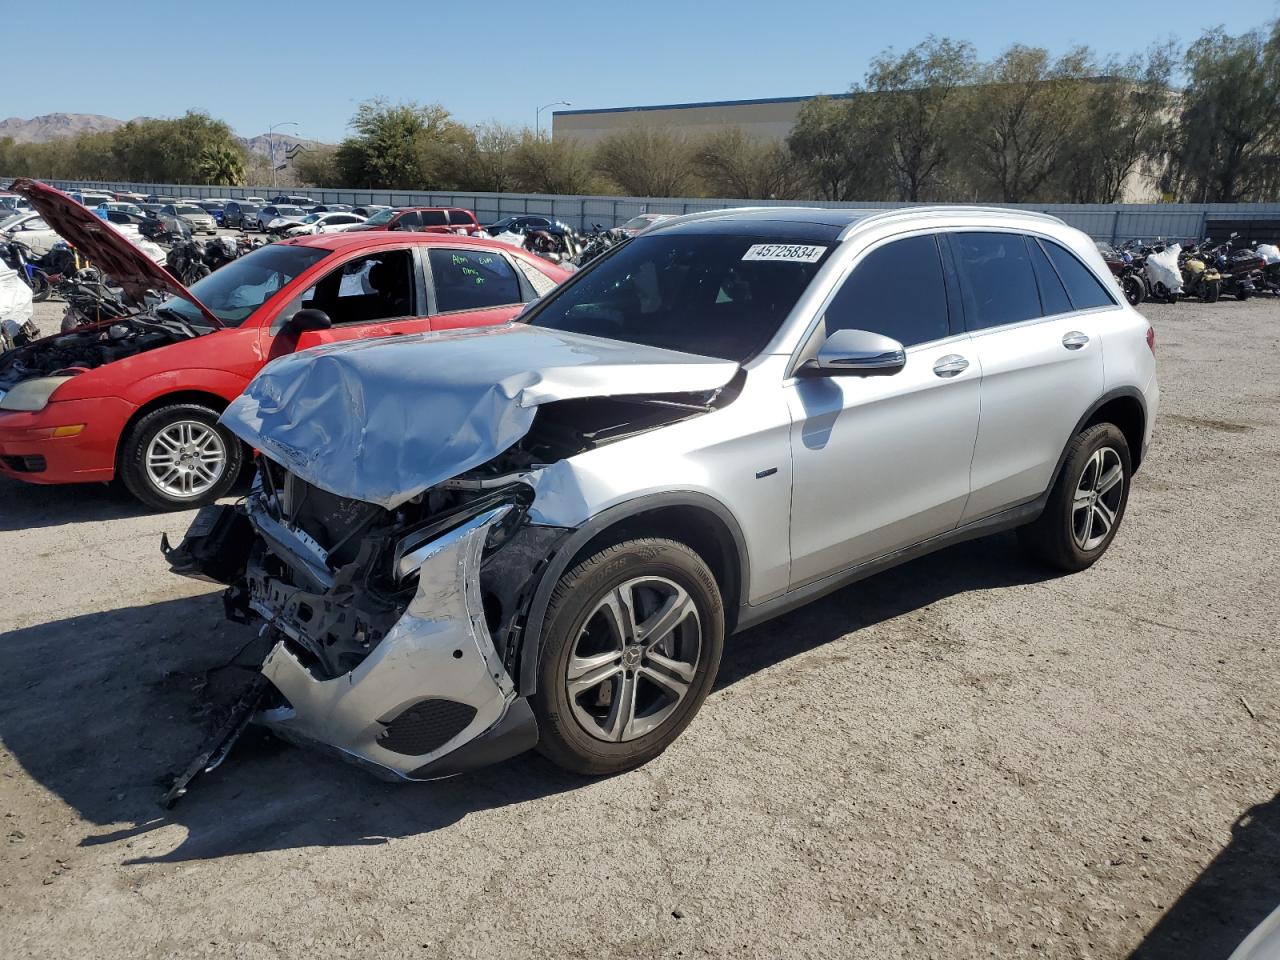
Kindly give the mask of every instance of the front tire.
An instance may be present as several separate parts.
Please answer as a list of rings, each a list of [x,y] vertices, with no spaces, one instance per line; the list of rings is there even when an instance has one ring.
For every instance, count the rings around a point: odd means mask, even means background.
[[[243,461],[243,448],[238,438],[217,424],[218,412],[199,404],[179,403],[159,408],[142,417],[128,432],[122,443],[119,474],[126,489],[141,502],[159,511],[190,509],[211,503],[226,494],[238,477]]]
[[[1087,569],[1103,555],[1114,538],[1126,510],[1132,471],[1130,451],[1125,436],[1113,423],[1101,423],[1088,428],[1072,439],[1060,473],[1043,512],[1038,519],[1018,529],[1021,544],[1031,556],[1049,566],[1069,572]]]
[[[1142,302],[1145,296],[1145,288],[1143,283],[1133,274],[1128,274],[1122,277],[1121,285],[1127,301],[1131,306],[1137,306]]]
[[[725,618],[720,591],[706,563],[689,547],[673,540],[648,538],[625,541],[602,549],[566,573],[551,596],[538,671],[538,686],[532,702],[541,735],[538,750],[559,766],[576,773],[593,776],[615,774],[640,766],[658,755],[686,728],[712,688],[723,648]]]

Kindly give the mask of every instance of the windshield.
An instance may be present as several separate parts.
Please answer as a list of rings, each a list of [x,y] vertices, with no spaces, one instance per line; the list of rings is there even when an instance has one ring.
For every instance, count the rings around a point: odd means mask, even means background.
[[[190,286],[191,292],[220,320],[228,326],[238,326],[273,295],[315,263],[329,255],[329,251],[301,246],[270,245],[254,251],[226,265]],[[194,325],[208,326],[208,321],[194,305],[179,297],[170,297],[159,306],[177,313]]]
[[[698,236],[660,234],[635,238],[571,282],[532,315],[530,325],[609,338],[745,363],[767,345],[833,247],[828,241],[789,240],[785,243],[771,242],[770,237],[710,235]]]
[[[278,206],[276,209],[276,215],[280,217],[302,217],[303,211],[299,208],[291,206]]]
[[[387,223],[399,212],[393,209],[380,210],[365,221],[369,225],[381,225]]]
[[[188,205],[183,205],[176,207],[176,213],[180,215],[205,215],[206,211],[198,206]]]
[[[655,221],[647,215],[642,215],[633,218],[622,225],[623,229],[641,230],[651,225]]]
[[[310,214],[303,218],[303,223],[313,223],[321,219],[322,214]]]

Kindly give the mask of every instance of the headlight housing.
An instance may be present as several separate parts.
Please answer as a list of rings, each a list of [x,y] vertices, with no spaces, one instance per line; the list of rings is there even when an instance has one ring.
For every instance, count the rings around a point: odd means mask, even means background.
[[[38,412],[46,407],[53,393],[64,383],[73,378],[69,376],[48,376],[22,381],[0,397],[0,411]]]

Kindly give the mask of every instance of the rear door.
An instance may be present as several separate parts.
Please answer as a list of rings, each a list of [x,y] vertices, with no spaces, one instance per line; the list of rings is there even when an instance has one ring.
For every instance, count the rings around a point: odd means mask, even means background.
[[[1038,497],[1049,487],[1058,461],[1078,421],[1103,391],[1104,373],[1099,327],[1108,311],[1118,309],[1114,298],[1075,256],[1051,240],[1017,232],[959,231],[944,234],[954,258],[962,294],[965,322],[982,368],[981,419],[972,465],[972,491],[962,522],[979,519]]]
[[[444,210],[424,210],[419,213],[422,232],[434,233],[450,233],[448,218]]]
[[[494,324],[507,321],[521,310],[524,303],[536,296],[528,280],[524,281],[504,254],[481,248],[432,246],[424,247],[432,308],[431,329],[437,330]]]

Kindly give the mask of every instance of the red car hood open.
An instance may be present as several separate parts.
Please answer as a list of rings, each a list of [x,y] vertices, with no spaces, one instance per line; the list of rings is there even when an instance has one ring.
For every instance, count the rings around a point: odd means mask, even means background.
[[[222,322],[182,284],[163,267],[153,261],[98,216],[62,192],[44,183],[21,177],[13,183],[9,190],[26,198],[51,228],[85,255],[99,268],[118,283],[135,303],[142,304],[144,294],[149,290],[166,292],[190,302],[216,327],[223,327]]]

